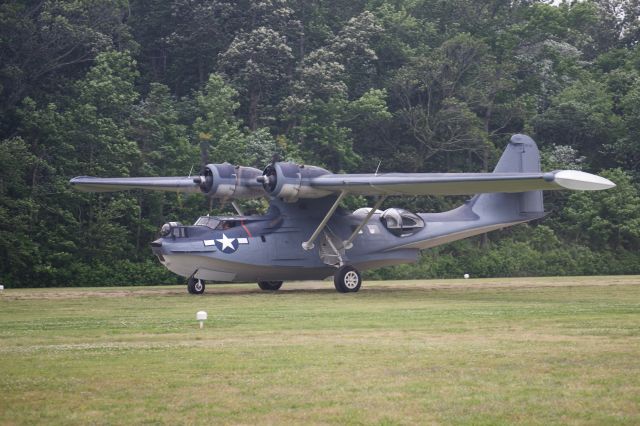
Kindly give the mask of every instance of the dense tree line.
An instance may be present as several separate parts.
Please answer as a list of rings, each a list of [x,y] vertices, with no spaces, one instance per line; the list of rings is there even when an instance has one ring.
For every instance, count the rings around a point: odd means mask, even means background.
[[[636,0],[565,1],[558,5],[532,0],[324,0],[91,0],[82,2],[13,0],[0,5],[0,271],[4,285],[17,286],[145,284],[177,281],[151,257],[148,247],[160,224],[172,219],[191,223],[198,215],[227,208],[198,196],[148,193],[88,194],[70,190],[68,179],[77,175],[118,176],[188,175],[205,160],[263,167],[275,152],[283,158],[319,165],[338,172],[405,171],[490,171],[512,133],[526,132],[539,142],[545,169],[574,168],[604,175],[619,184],[616,189],[599,193],[552,193],[544,198],[550,214],[545,220],[425,252],[419,264],[374,271],[369,277],[447,277],[469,272],[477,276],[552,274],[640,273],[640,49],[640,3]],[[399,205],[417,211],[436,211],[454,207],[462,198],[389,199],[384,206]],[[251,201],[244,207],[257,211],[265,209],[264,201]],[[372,201],[353,197],[345,206],[358,207]]]

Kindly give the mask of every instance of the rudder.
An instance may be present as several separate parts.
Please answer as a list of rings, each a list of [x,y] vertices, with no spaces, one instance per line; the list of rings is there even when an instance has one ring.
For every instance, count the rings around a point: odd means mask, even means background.
[[[532,173],[541,171],[539,151],[535,142],[529,136],[522,134],[516,134],[511,137],[510,141],[498,162],[493,172],[496,173],[519,172],[524,173]],[[537,214],[544,213],[543,198],[542,190],[510,194],[499,193],[478,195],[475,204],[479,207],[481,205],[497,207],[510,210],[512,215],[525,216],[532,213]]]

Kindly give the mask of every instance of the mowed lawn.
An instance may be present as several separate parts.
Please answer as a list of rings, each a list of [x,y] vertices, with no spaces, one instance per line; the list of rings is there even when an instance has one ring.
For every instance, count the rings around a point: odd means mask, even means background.
[[[365,282],[359,294],[336,294],[332,282],[286,283],[280,292],[264,293],[254,285],[208,286],[204,296],[189,296],[184,287],[150,287],[6,290],[0,294],[0,424],[118,424],[141,423],[186,424],[408,424],[431,423],[456,424],[640,424],[640,276]],[[209,313],[204,329],[200,330],[194,316],[199,309]]]

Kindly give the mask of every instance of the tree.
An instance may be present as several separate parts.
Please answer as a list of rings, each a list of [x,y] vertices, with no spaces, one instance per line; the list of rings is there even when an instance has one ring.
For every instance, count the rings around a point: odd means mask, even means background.
[[[640,246],[640,197],[637,186],[633,184],[629,175],[620,169],[602,171],[601,175],[616,183],[616,188],[607,191],[585,192],[576,192],[569,195],[568,205],[563,209],[562,213],[564,220],[563,231],[576,241],[584,242],[601,249],[611,248],[616,249],[638,250]]]
[[[491,116],[498,93],[509,88],[496,77],[496,69],[488,64],[490,60],[487,46],[482,42],[464,34],[451,39],[427,55],[415,59],[396,73],[393,80],[392,92],[399,108],[396,114],[401,121],[409,130],[415,141],[414,147],[423,164],[416,164],[420,167],[432,157],[444,153],[462,151],[481,153],[485,150]]]
[[[297,22],[289,21],[293,12],[284,1],[275,1],[256,1],[251,4],[250,13],[251,18],[247,30],[239,33],[224,52],[219,55],[220,67],[228,76],[242,94],[246,94],[248,99],[247,114],[249,128],[254,132],[261,124],[269,124],[274,119],[264,115],[279,102],[272,100],[287,87],[294,58],[287,34],[291,27],[297,26]]]
[[[6,280],[3,284],[14,281],[28,282],[35,280],[35,271],[41,262],[41,255],[37,241],[34,237],[36,225],[34,219],[40,206],[34,198],[31,188],[28,184],[31,175],[39,162],[37,158],[29,152],[29,148],[21,137],[0,141],[0,275]]]
[[[241,122],[233,115],[239,106],[238,93],[234,88],[226,84],[221,76],[216,74],[211,74],[207,83],[202,90],[196,94],[195,101],[197,116],[193,124],[194,136],[199,143],[211,144],[214,162],[228,161],[237,164],[242,162],[241,155],[244,151],[243,146],[243,135],[240,128]]]
[[[197,158],[197,150],[189,143],[186,126],[179,124],[177,108],[167,86],[152,82],[148,96],[141,102],[133,106],[127,130],[127,137],[136,142],[140,155],[132,166],[132,174],[139,176],[178,176],[188,174]],[[140,249],[146,241],[152,240],[157,230],[158,224],[166,222],[165,217],[170,217],[178,214],[176,207],[177,202],[175,194],[168,194],[141,191],[133,193],[136,199],[138,216],[134,224],[136,231],[136,252],[140,254]]]
[[[25,96],[38,96],[54,92],[68,80],[81,75],[99,53],[115,47],[133,48],[127,26],[122,23],[125,13],[125,5],[119,0],[75,2],[61,2],[49,0],[38,2],[8,2],[0,5],[0,117],[14,110]],[[12,127],[4,119],[1,127]]]
[[[600,146],[613,143],[619,136],[622,130],[620,117],[613,113],[613,100],[605,85],[588,78],[577,82],[552,98],[551,107],[534,118],[533,123],[536,134],[542,143],[551,143],[557,145],[569,145],[587,157],[587,161],[597,165],[606,164],[606,159],[601,158]]]
[[[640,84],[636,78],[630,89],[620,100],[620,108],[623,114],[623,128],[627,131],[620,131],[617,140],[611,141],[607,148],[615,156],[617,163],[625,166],[626,168],[637,176],[640,172],[640,146],[639,142],[640,134]]]
[[[246,1],[241,3],[221,0],[179,0],[165,1],[148,0],[132,2],[131,24],[134,32],[141,41],[141,60],[144,71],[149,70],[147,80],[152,81],[160,81],[170,86],[176,95],[183,96],[205,84],[209,74],[216,69],[218,54],[225,50],[243,24],[243,12],[246,7]]]

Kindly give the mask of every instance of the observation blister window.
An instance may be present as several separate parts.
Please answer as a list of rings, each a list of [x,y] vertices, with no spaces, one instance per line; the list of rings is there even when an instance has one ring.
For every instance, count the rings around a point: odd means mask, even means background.
[[[393,234],[400,237],[404,237],[412,235],[424,228],[425,224],[423,219],[417,215],[404,209],[396,208],[391,208],[384,211],[381,216],[380,220],[387,230],[388,230]]]

